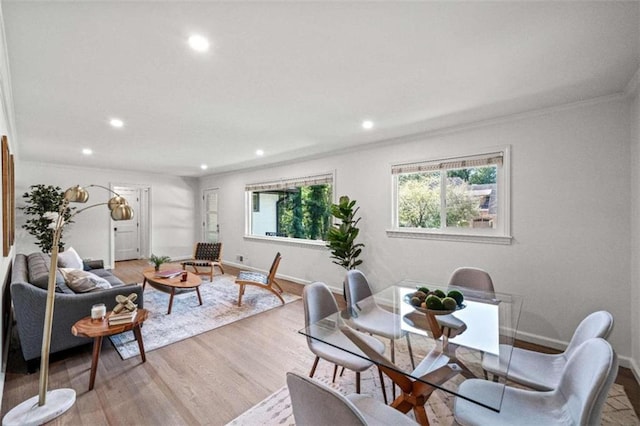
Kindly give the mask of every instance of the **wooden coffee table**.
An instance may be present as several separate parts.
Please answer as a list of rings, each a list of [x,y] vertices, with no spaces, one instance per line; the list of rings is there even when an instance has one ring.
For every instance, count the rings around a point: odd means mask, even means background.
[[[142,272],[144,276],[143,287],[143,291],[147,282],[153,285],[159,286],[161,290],[169,292],[170,296],[167,315],[171,314],[172,307],[174,296],[176,292],[176,289],[195,289],[200,305],[203,304],[199,288],[202,282],[201,278],[197,275],[187,271],[187,280],[182,283],[180,275],[172,278],[160,278],[156,276],[156,270],[146,270]]]
[[[103,337],[113,335],[132,330],[138,343],[141,358],[143,363],[146,362],[146,358],[140,326],[148,318],[148,311],[141,308],[137,310],[137,315],[131,323],[109,326],[108,317],[111,312],[110,310],[104,320],[94,322],[90,317],[86,317],[76,322],[72,327],[71,331],[73,335],[81,337],[94,338],[91,372],[90,376],[89,391],[94,388],[96,374]]]

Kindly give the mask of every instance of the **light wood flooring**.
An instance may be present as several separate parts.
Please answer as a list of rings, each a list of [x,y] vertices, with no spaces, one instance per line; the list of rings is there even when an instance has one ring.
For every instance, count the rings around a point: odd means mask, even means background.
[[[314,358],[307,348],[306,341],[297,331],[304,326],[303,302],[299,300],[283,306],[147,353],[147,363],[141,364],[139,357],[122,361],[108,339],[104,341],[94,391],[88,391],[91,356],[91,345],[87,345],[62,356],[53,356],[50,365],[50,389],[72,387],[77,393],[77,401],[69,411],[51,423],[70,425],[129,424],[177,425],[188,424],[222,425],[233,419],[284,385],[286,371],[297,371],[304,374],[308,373]],[[14,406],[38,393],[38,374],[24,374],[7,371],[1,412],[2,416]],[[145,261],[118,262],[114,273],[126,282],[142,282],[141,270],[149,266]],[[637,383],[628,369],[621,369],[618,382],[624,384],[636,411],[640,411],[640,393]],[[286,291],[300,295],[303,286],[280,280]],[[238,271],[225,266],[225,272],[233,274]]]

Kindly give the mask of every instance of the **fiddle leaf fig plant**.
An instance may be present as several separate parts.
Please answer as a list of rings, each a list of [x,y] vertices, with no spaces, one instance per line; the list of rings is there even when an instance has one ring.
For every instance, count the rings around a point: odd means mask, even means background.
[[[35,237],[38,245],[44,253],[50,253],[53,245],[53,232],[51,226],[52,221],[50,216],[59,212],[60,207],[64,200],[64,193],[60,187],[51,185],[38,184],[30,186],[30,191],[24,193],[22,197],[25,201],[26,205],[21,208],[27,218],[26,223],[21,226]],[[73,223],[69,219],[72,215],[74,208],[67,208],[64,212],[64,220],[66,224]],[[63,252],[65,243],[63,242],[61,229],[59,244],[59,250]]]
[[[333,262],[348,270],[354,269],[364,262],[359,257],[365,244],[354,242],[359,235],[359,230],[357,226],[361,218],[355,218],[360,207],[355,207],[357,200],[350,200],[348,196],[341,196],[338,204],[332,204],[331,209],[331,214],[342,222],[333,225],[329,230],[327,236],[327,246],[331,251]]]

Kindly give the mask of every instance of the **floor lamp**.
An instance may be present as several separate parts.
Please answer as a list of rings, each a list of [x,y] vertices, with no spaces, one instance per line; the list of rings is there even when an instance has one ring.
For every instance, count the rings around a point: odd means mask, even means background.
[[[53,236],[44,323],[39,382],[39,394],[21,403],[8,412],[3,419],[2,424],[7,426],[16,425],[39,425],[47,422],[59,416],[73,406],[77,395],[74,390],[65,388],[48,391],[48,380],[49,358],[54,307],[57,263],[60,237],[65,224],[65,217],[71,213],[67,221],[88,209],[102,205],[107,205],[111,213],[111,218],[116,221],[132,219],[134,212],[125,199],[110,189],[100,185],[91,185],[87,187],[98,187],[115,194],[108,202],[95,204],[72,212],[69,203],[86,203],[89,198],[88,192],[80,186],[71,187],[65,191],[63,201],[58,212],[49,212],[44,215],[52,221],[49,226],[52,230]]]

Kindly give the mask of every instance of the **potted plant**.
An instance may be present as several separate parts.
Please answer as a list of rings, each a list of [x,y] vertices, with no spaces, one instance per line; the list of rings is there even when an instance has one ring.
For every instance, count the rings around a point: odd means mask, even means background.
[[[364,244],[355,242],[359,232],[357,225],[361,218],[354,219],[360,207],[354,208],[357,200],[350,200],[348,196],[341,196],[338,204],[332,204],[331,209],[331,214],[342,222],[332,226],[327,233],[327,246],[331,251],[333,263],[339,265],[348,270],[354,269],[364,262],[358,258],[362,251]]]
[[[172,259],[168,256],[157,256],[153,254],[149,257],[150,264],[151,262],[154,266],[155,271],[159,271],[160,266],[164,263],[170,262],[171,260]]]
[[[52,249],[54,233],[50,227],[51,223],[51,219],[45,216],[47,213],[58,212],[60,207],[64,200],[64,193],[60,187],[51,185],[38,184],[30,186],[30,191],[23,194],[22,198],[26,200],[26,205],[21,208],[27,217],[26,223],[22,225],[22,228],[27,230],[30,234],[34,236],[38,245],[44,253],[50,253]],[[72,216],[74,208],[67,208],[64,213],[64,220],[66,224],[73,223],[68,219]],[[64,252],[64,244],[61,231],[59,242],[59,250]]]

